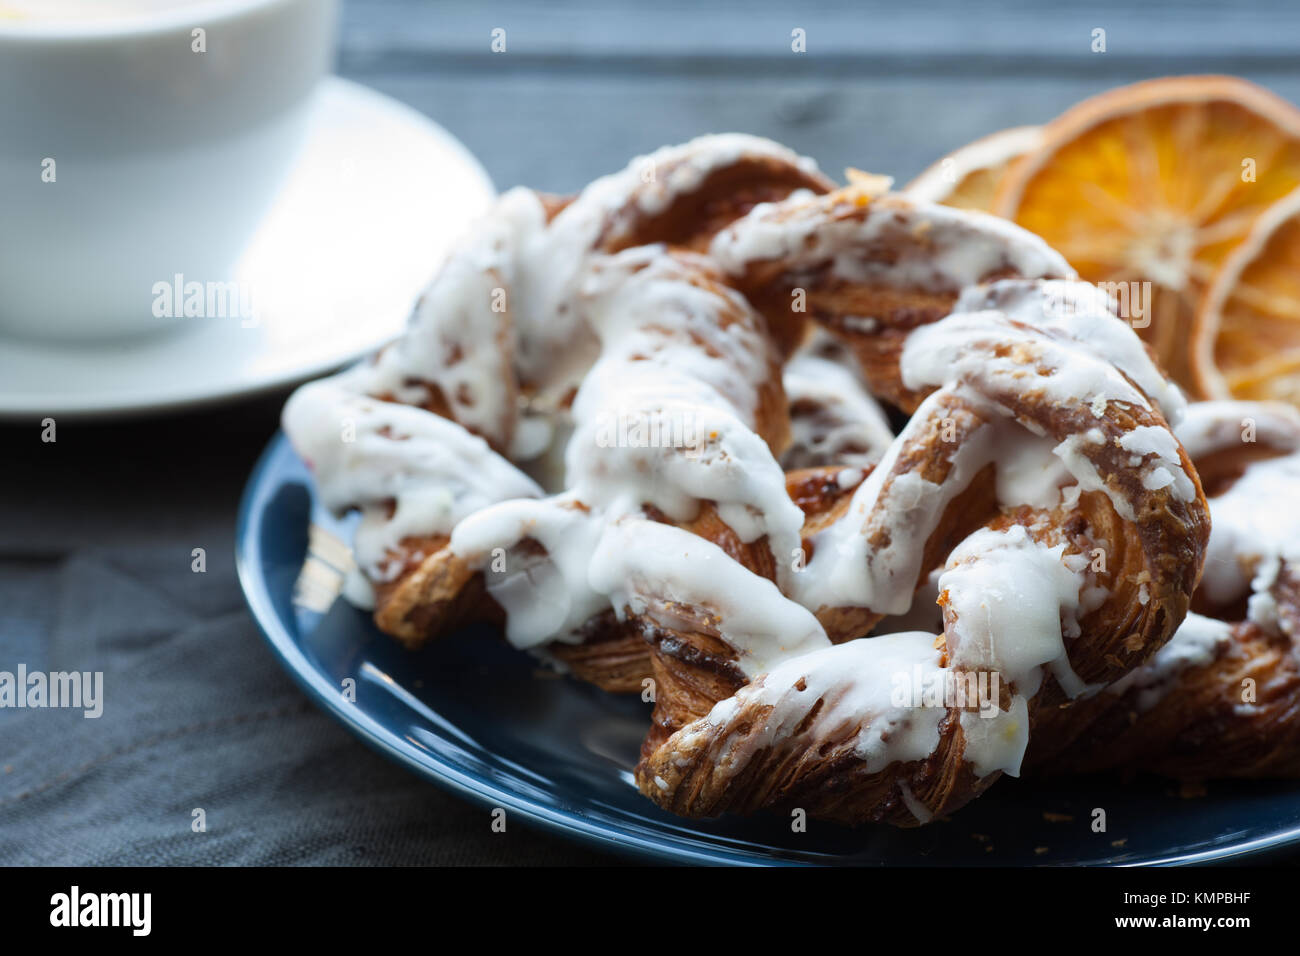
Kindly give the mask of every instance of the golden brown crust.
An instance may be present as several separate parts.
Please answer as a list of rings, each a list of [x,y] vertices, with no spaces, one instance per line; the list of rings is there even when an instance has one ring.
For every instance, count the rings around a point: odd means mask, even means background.
[[[439,535],[422,538],[406,538],[402,544],[408,563],[393,580],[375,583],[376,606],[374,616],[376,627],[397,639],[409,649],[418,648],[430,638],[475,621],[501,621],[501,610],[487,595],[481,572],[476,572],[450,549],[448,536]]]
[[[1245,620],[1246,600],[1228,607],[1216,606],[1200,593],[1193,598],[1194,610],[1232,623],[1226,638],[1216,645],[1209,661],[1175,670],[1153,692],[1142,683],[1040,713],[1029,758],[1030,769],[1043,774],[1080,773],[1119,769],[1150,772],[1185,780],[1300,776],[1300,570],[1283,561],[1268,592],[1276,609],[1279,631],[1271,633],[1254,621]],[[1281,453],[1268,445],[1242,443],[1199,456],[1196,466],[1215,495],[1223,493],[1253,464]],[[1120,582],[1132,579],[1121,571]]]
[[[767,536],[743,541],[713,501],[702,501],[694,518],[676,522],[647,504],[642,515],[703,537],[766,584],[801,573],[823,531],[855,521],[867,556],[886,552],[908,525],[888,523],[877,503],[894,498],[905,511],[918,486],[957,486],[918,535],[919,568],[897,574],[901,588],[920,588],[957,545],[979,530],[1025,530],[1032,539],[1078,557],[1104,542],[1109,561],[1094,580],[1109,596],[1080,620],[1082,634],[1068,644],[1068,666],[1086,683],[1114,681],[1144,662],[1166,642],[1184,615],[1203,560],[1208,528],[1204,497],[1185,453],[1172,468],[1189,474],[1192,492],[1143,488],[1142,471],[1120,441],[1139,429],[1168,433],[1162,414],[1134,387],[1132,401],[1063,402],[1026,387],[1058,369],[1043,355],[1066,348],[1053,334],[1007,319],[1031,344],[1003,353],[1002,326],[968,347],[1015,366],[1013,374],[967,376],[937,389],[904,387],[900,365],[904,340],[915,328],[946,316],[968,283],[1025,275],[1068,276],[1068,266],[1011,231],[976,219],[947,219],[942,241],[933,228],[932,213],[898,197],[868,198],[852,189],[811,202],[823,225],[839,229],[833,250],[752,261],[726,275],[711,260],[687,251],[717,247],[718,233],[759,203],[779,201],[798,188],[822,194],[830,183],[794,164],[765,156],[748,156],[715,170],[653,215],[635,198],[609,213],[593,249],[610,253],[649,243],[666,243],[674,277],[714,296],[719,327],[760,322],[771,343],[767,378],[755,391],[754,430],[778,456],[790,438],[789,410],[781,381],[781,360],[803,339],[809,314],[851,347],[876,393],[911,411],[925,404],[878,480],[879,499],[865,515],[850,511],[855,469],[815,468],[788,475],[785,490],[804,513],[802,550],[776,554]],[[796,725],[770,735],[771,704],[746,672],[717,609],[638,592],[636,606],[602,612],[586,622],[573,643],[553,641],[544,652],[575,676],[611,691],[636,692],[652,677],[655,708],[636,774],[639,788],[663,807],[691,816],[799,806],[815,817],[853,824],[879,820],[907,826],[958,808],[992,784],[998,772],[978,773],[967,759],[963,707],[949,708],[938,725],[938,745],[926,757],[874,767],[858,747],[868,713],[828,726],[819,719],[856,676],[850,672],[809,704]],[[402,541],[405,566],[394,581],[378,585],[376,623],[410,646],[474,618],[500,621],[502,612],[486,591],[483,576],[454,554],[445,536]],[[952,449],[1010,420],[1061,445],[1086,433],[1098,436],[1084,452],[1098,487],[1051,511],[998,506],[996,459],[964,471]],[[884,614],[866,605],[815,609],[836,654],[867,637]],[[1069,737],[1065,690],[1049,675],[1026,695],[1035,730],[1058,742]],[[971,276],[909,266],[938,258],[967,231],[984,243]],[[946,590],[938,595],[947,630],[923,651],[948,666],[957,629],[957,607]],[[855,255],[865,270],[845,280],[838,267]],[[433,393],[428,411],[449,415],[447,396]],[[568,201],[542,197],[548,218],[558,215]],[[1009,714],[1013,690],[1004,686],[999,701]],[[533,556],[546,557],[541,543],[525,538]],[[804,312],[790,307],[795,292],[803,293]],[[711,358],[713,342],[695,342]],[[787,203],[794,216],[809,203]]]
[[[1249,620],[1232,625],[1230,637],[1218,646],[1212,660],[1178,673],[1153,706],[1142,706],[1143,690],[1134,688],[1117,697],[1106,693],[1068,708],[1068,721],[1081,729],[1067,747],[1055,753],[1036,753],[1032,769],[1042,774],[1082,773],[1119,769],[1148,772],[1185,780],[1232,778],[1300,778],[1300,653],[1295,638],[1287,634],[1272,634]],[[1300,604],[1291,604],[1291,614],[1300,611]]]
[[[760,203],[778,202],[797,190],[808,190],[818,194],[830,191],[835,185],[822,174],[770,156],[746,154],[734,162],[716,169],[702,180],[697,188],[679,194],[667,208],[653,215],[645,215],[634,200],[610,216],[597,242],[597,248],[610,253],[634,247],[658,243],[705,252],[713,235]],[[673,177],[674,167],[667,165],[653,171],[657,180],[666,181]],[[683,156],[678,161],[679,165],[689,163],[691,157]]]
[[[895,195],[873,198],[850,186],[803,205],[790,205],[772,215],[773,222],[815,215],[826,228],[848,230],[870,223],[860,237],[802,248],[785,257],[748,259],[734,279],[736,285],[775,328],[788,322],[792,313],[810,317],[846,344],[857,359],[874,395],[911,413],[925,396],[904,386],[898,368],[904,341],[913,330],[947,316],[964,286],[945,281],[940,275],[921,275],[909,283],[902,283],[887,269],[903,260],[937,259],[937,243],[954,241],[953,231],[963,230],[991,246],[991,263],[974,281],[986,282],[1023,276],[1016,263],[1016,242],[958,219],[960,226],[936,228],[932,217],[940,210]],[[836,274],[840,261],[846,257],[872,273],[848,278]],[[1073,275],[1062,259],[1040,273],[1047,278],[1067,278]]]
[[[710,294],[718,329],[726,332],[734,327],[743,334],[759,334],[772,343],[768,358],[768,375],[758,387],[753,429],[778,457],[790,444],[790,413],[783,385],[781,372],[784,357],[804,335],[804,324],[801,317],[789,317],[781,324],[771,322],[758,313],[725,282],[724,277],[707,258],[691,253],[674,250],[667,253],[679,268],[678,279]],[[715,346],[708,341],[698,340],[694,342],[704,354],[709,354]]]
[[[639,693],[643,691],[645,681],[651,674],[650,651],[638,630],[627,622],[619,622],[613,611],[609,609],[591,620],[584,626],[579,643],[552,642],[547,651],[575,678],[593,684],[610,693]]]
[[[445,547],[446,539],[434,542],[413,539],[403,542],[404,554],[427,552],[432,557],[407,563],[395,581],[385,587],[375,619],[379,627],[411,647],[474,619],[501,620],[501,609],[488,597],[481,575],[471,575],[462,560]],[[629,631],[613,626],[613,615],[599,615],[606,625],[586,627],[584,643],[598,637],[605,642],[617,631],[622,644],[586,649],[560,640],[547,645],[546,652],[567,666],[573,675],[611,690],[636,690],[650,673],[649,654],[639,626]],[[768,325],[722,279],[715,267],[704,257],[676,250],[665,253],[673,262],[672,277],[709,294],[722,333],[734,327],[742,334],[770,340]],[[694,518],[674,523],[652,506],[643,507],[647,518],[675,525],[719,546],[726,554],[760,576],[775,581],[777,560],[793,560],[793,556],[774,556],[765,536],[745,543],[722,519],[712,501],[702,501]],[[768,375],[758,386],[753,429],[777,456],[790,441],[789,411],[781,381],[780,349],[771,346],[768,357]],[[545,556],[545,549],[539,542],[525,541],[535,555]],[[716,345],[701,339],[695,343],[707,355]],[[633,649],[628,633],[643,643],[639,654]],[[437,413],[446,411],[441,407],[428,409]],[[802,328],[787,333],[802,335]]]
[[[745,815],[764,810],[788,811],[801,808],[811,818],[853,826],[869,822],[911,827],[961,807],[988,788],[997,777],[976,778],[962,758],[964,739],[960,724],[951,716],[944,718],[937,747],[929,757],[872,772],[855,751],[857,725],[846,725],[827,735],[814,736],[808,729],[761,751],[736,772],[726,757],[733,735],[750,735],[763,726],[771,708],[747,699],[727,725],[727,732],[670,741],[637,769],[641,790],[663,808],[688,817],[714,816],[724,811]],[[810,728],[816,719],[816,704],[807,721]],[[930,808],[918,819],[916,807]],[[910,807],[904,793],[916,801]]]
[[[977,526],[999,531],[1018,525],[1041,543],[1064,545],[1066,554],[1086,555],[1104,541],[1108,559],[1095,581],[1108,592],[1103,602],[1079,621],[1081,633],[1066,645],[1070,669],[1085,683],[1111,683],[1146,661],[1167,642],[1183,618],[1200,572],[1210,529],[1206,502],[1189,459],[1179,446],[1180,467],[1191,479],[1194,493],[1187,499],[1170,487],[1148,490],[1119,440],[1139,428],[1169,430],[1156,408],[1111,400],[1100,413],[1083,404],[1028,399],[1024,374],[981,377],[961,384],[981,397],[973,402],[968,391],[941,389],[926,406],[925,418],[912,421],[861,532],[875,551],[889,546],[890,531],[878,507],[902,476],[918,476],[942,485],[956,466],[952,451],[988,424],[991,409],[1013,409],[1019,424],[1058,443],[1087,432],[1094,437],[1085,451],[1103,491],[1080,493],[1077,502],[1048,513],[1029,508],[999,509],[994,499],[992,469],[981,469],[946,509],[925,546],[921,579]],[[773,735],[767,699],[754,684],[728,695],[728,681],[716,679],[691,686],[692,705],[687,709],[672,701],[656,709],[701,714],[689,723],[661,719],[645,748],[636,775],[641,791],[665,809],[693,817],[800,806],[813,816],[851,824],[880,820],[908,827],[957,809],[991,785],[998,773],[978,776],[966,762],[959,707],[951,707],[941,723],[939,746],[925,759],[873,769],[854,747],[868,714],[834,727],[821,724],[817,714],[834,703],[824,696],[806,701],[807,714],[794,729]],[[1057,740],[1067,694],[1050,676],[1029,700],[1034,733]],[[939,596],[949,640],[956,626],[955,610],[945,591]],[[1041,356],[1031,348],[1017,356],[1033,383]],[[695,649],[712,664],[725,659],[725,651],[695,642]],[[737,705],[721,715],[702,713],[730,695]],[[846,693],[853,675],[845,675],[833,693]],[[1131,518],[1119,516],[1116,500],[1134,510]],[[829,629],[846,623],[836,615],[824,616]],[[698,631],[677,631],[688,643]],[[1001,348],[993,341],[975,347]]]
[[[661,242],[673,247],[685,280],[713,294],[718,303],[736,300],[736,308],[719,310],[719,324],[765,322],[743,303],[708,260],[683,251],[706,249],[713,234],[760,203],[779,201],[798,189],[823,194],[834,185],[812,167],[773,155],[741,150],[735,159],[717,166],[691,189],[677,191],[666,208],[647,214],[639,186],[620,209],[608,210],[592,251],[612,253],[635,246]],[[376,625],[412,648],[433,636],[475,619],[501,620],[501,610],[487,595],[481,575],[475,575],[440,541],[409,539],[400,546],[408,557],[395,581],[377,582]],[[804,321],[790,317],[771,327],[774,341],[768,380],[758,389],[755,429],[777,456],[790,443],[789,415],[780,375],[781,358],[804,335]],[[608,647],[586,653],[558,643],[551,647],[576,675],[606,686],[629,685],[631,672],[649,673],[648,660],[628,646],[621,651]],[[773,558],[764,540],[743,545],[706,502],[699,517],[685,525],[768,577],[774,576]],[[452,405],[436,384],[424,382],[427,399],[422,406],[434,414],[454,419]],[[579,197],[535,193],[550,224]],[[688,165],[699,160],[690,143],[653,172],[657,180],[671,180],[675,164]],[[513,432],[513,418],[499,426],[492,442],[497,452],[504,452]],[[512,413],[521,387],[511,378],[499,384],[508,393],[503,407]],[[508,312],[493,315],[507,331],[512,321]],[[385,393],[375,397],[389,402],[396,397]],[[455,354],[446,358],[454,367]],[[498,335],[502,350],[507,343]]]
[[[706,714],[718,701],[730,696],[746,683],[746,678],[736,665],[736,652],[722,637],[717,616],[707,608],[664,602],[628,618],[650,648],[655,684],[655,706],[652,716],[652,729],[642,749],[645,757],[675,731]],[[826,519],[846,505],[858,483],[841,483],[838,477],[844,468],[804,469],[787,475],[787,492],[805,514],[805,534],[812,534]],[[714,503],[705,501],[696,519],[680,526],[719,545],[734,560],[762,577],[776,581],[775,558],[764,537],[746,544],[719,518]]]

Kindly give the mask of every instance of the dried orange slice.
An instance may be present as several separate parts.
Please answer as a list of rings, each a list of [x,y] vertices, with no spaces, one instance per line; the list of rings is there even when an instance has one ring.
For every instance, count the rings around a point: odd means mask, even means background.
[[[1041,145],[1041,127],[1023,126],[1008,129],[983,137],[956,150],[929,167],[904,188],[906,195],[918,201],[939,203],[959,208],[990,211],[999,183],[1011,164]]]
[[[1194,76],[1159,79],[1119,88],[1078,104],[1043,128],[1043,147],[1012,166],[998,188],[993,210],[1040,235],[1069,260],[1085,280],[1113,284],[1122,307],[1129,301],[1131,323],[1154,348],[1165,367],[1182,385],[1195,388],[1191,365],[1192,324],[1199,302],[1218,265],[1245,236],[1259,214],[1300,184],[1300,110],[1266,90],[1241,79],[1221,76]]]
[[[1266,210],[1256,221],[1249,235],[1224,261],[1201,302],[1194,331],[1194,369],[1200,390],[1211,397],[1284,400],[1300,405],[1300,188]]]

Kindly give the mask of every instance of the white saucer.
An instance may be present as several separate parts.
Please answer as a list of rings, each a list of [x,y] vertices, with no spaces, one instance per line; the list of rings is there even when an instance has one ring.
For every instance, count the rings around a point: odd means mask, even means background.
[[[69,345],[0,338],[0,417],[119,417],[224,400],[296,382],[341,365],[381,345],[401,331],[416,296],[434,273],[447,246],[472,218],[485,210],[495,191],[485,171],[460,142],[423,115],[360,85],[329,77],[315,96],[308,142],[294,171],[242,260],[235,278],[249,291],[254,310],[253,318],[178,318],[175,333],[107,345]]]

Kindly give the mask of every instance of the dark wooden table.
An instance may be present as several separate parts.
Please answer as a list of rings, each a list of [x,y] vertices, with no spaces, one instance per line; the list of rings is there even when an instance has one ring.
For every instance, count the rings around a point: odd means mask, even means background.
[[[643,151],[706,132],[737,130],[773,137],[813,157],[835,175],[849,165],[907,180],[950,149],[1003,127],[1046,121],[1077,100],[1114,85],[1171,73],[1238,73],[1300,102],[1300,5],[1291,0],[1244,3],[1099,0],[892,2],[842,0],[806,5],[770,0],[724,4],[674,0],[655,2],[433,2],[429,0],[347,0],[339,72],[403,100],[442,122],[477,154],[501,188],[520,183],[555,191],[570,191]],[[506,52],[491,52],[492,30],[505,30]],[[806,31],[806,53],[791,52],[794,29]],[[1105,29],[1106,52],[1092,53],[1094,29]]]

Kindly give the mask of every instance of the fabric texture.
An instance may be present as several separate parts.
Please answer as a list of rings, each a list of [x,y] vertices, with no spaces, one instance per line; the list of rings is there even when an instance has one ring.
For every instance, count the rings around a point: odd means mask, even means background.
[[[309,702],[272,656],[244,604],[233,563],[234,521],[239,494],[257,456],[275,430],[282,394],[224,409],[136,423],[56,423],[56,442],[43,443],[39,424],[0,427],[0,446],[7,451],[0,479],[0,671],[103,671],[103,715],[89,720],[78,710],[0,708],[0,863],[12,865],[448,864],[507,865],[606,863],[614,859],[518,824],[494,834],[489,811],[451,795],[375,753]],[[192,570],[194,548],[206,549],[206,571]],[[193,829],[195,809],[204,810],[206,832]]]

